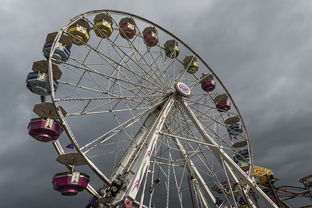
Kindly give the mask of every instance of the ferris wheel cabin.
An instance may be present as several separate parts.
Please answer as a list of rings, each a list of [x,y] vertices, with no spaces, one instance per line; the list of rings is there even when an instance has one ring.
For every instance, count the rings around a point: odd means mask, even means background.
[[[35,105],[33,110],[39,117],[40,118],[35,118],[30,121],[28,125],[28,134],[37,140],[43,142],[47,142],[55,140],[59,139],[58,138],[62,133],[64,129],[62,124],[58,121],[58,115],[52,103],[44,102]],[[62,110],[63,115],[66,115],[66,111],[60,106],[61,112]]]
[[[27,88],[32,92],[41,96],[45,96],[50,95],[50,87],[47,74],[48,70],[48,62],[44,60],[40,61],[38,61],[33,63],[32,72],[29,73],[26,79]],[[59,66],[57,66],[53,64],[52,66],[53,76],[53,90],[56,91],[58,84],[57,80],[60,79],[62,73],[58,67]]]
[[[166,41],[164,45],[165,51],[167,57],[172,59],[176,58],[179,54],[180,50],[178,46],[178,42],[175,40],[170,40]]]
[[[89,176],[86,174],[78,172],[61,172],[63,173],[59,173],[54,176],[52,181],[54,190],[55,190],[66,196],[71,196],[75,195],[84,190],[85,190],[88,185],[89,181]]]
[[[46,73],[34,72],[30,72],[27,77],[26,79],[27,87],[30,91],[41,96],[46,96],[50,94],[50,86],[49,88],[48,78]],[[56,81],[54,79],[53,81],[53,90],[55,91],[58,85]]]
[[[159,40],[158,41],[158,37],[156,29],[153,27],[146,27],[143,31],[143,36],[145,44],[150,47],[153,47],[157,45]]]
[[[242,170],[247,171],[248,171],[250,166],[249,165],[249,153],[248,149],[245,149],[240,151],[236,154],[235,155],[233,159],[242,169]]]
[[[106,14],[99,14],[95,16],[94,21],[94,28],[93,28],[96,35],[101,38],[106,38],[110,37],[113,31],[113,26],[112,28],[113,22],[111,16],[110,16]]]
[[[129,17],[125,17],[127,18],[122,18],[119,23],[119,32],[121,37],[125,39],[132,39],[136,34],[136,25],[133,19]]]
[[[82,19],[79,19],[78,21],[73,24],[69,27],[67,32],[68,32],[70,38],[73,43],[79,46],[84,44],[87,43],[90,38],[90,33],[91,28],[89,24],[86,20]]]
[[[199,65],[197,61],[197,58],[194,56],[186,56],[183,61],[184,68],[186,69],[188,73],[193,74],[197,72],[199,67]]]
[[[55,121],[51,119],[35,118],[33,118],[28,125],[28,131],[29,135],[33,137],[35,139],[42,142],[48,142],[53,141],[58,139],[58,138],[62,133],[64,129],[59,121]]]
[[[231,104],[228,98],[228,95],[226,94],[221,94],[219,95],[214,98],[214,102],[216,103],[216,107],[219,112],[225,112],[229,110],[230,110],[231,106]]]
[[[242,125],[239,123],[235,123],[237,124],[233,124],[229,126],[228,127],[227,129],[230,135],[234,135],[235,136],[239,135],[243,132]]]
[[[227,130],[229,134],[233,136],[237,136],[241,134],[243,131],[242,124],[240,122],[240,118],[238,116],[235,116],[227,118],[224,122],[227,126]]]
[[[203,76],[201,78],[201,87],[204,91],[209,92],[213,91],[214,90],[216,86],[216,82],[213,79],[213,75],[209,74],[203,74]]]
[[[68,59],[70,55],[70,51],[72,44],[72,43],[67,35],[62,34],[58,43],[57,44],[53,55],[52,58],[55,59],[56,63],[62,62],[66,62]],[[47,58],[48,59],[50,55],[51,49],[53,45],[53,43],[58,33],[56,32],[55,32],[47,35],[46,41],[43,48],[43,53],[46,59]]]

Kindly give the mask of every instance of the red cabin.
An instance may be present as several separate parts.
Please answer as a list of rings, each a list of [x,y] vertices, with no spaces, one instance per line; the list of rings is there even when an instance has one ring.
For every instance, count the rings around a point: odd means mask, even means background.
[[[122,18],[119,23],[119,31],[122,38],[127,39],[132,39],[136,34],[136,25],[133,19],[129,17],[125,17],[127,18]]]
[[[158,41],[158,37],[156,29],[153,27],[148,27],[144,29],[143,34],[144,41],[147,46],[152,47],[157,45]]]

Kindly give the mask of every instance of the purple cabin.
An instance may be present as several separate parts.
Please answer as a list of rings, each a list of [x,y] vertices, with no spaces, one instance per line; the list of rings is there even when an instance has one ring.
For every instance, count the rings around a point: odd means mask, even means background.
[[[50,119],[34,118],[33,120],[32,118],[28,126],[28,134],[37,140],[43,142],[47,142],[55,140],[59,139],[58,138],[64,130],[60,122]]]
[[[89,181],[89,176],[83,173],[75,172],[72,173],[68,172],[61,172],[63,173],[58,173],[54,176],[52,181],[54,190],[58,191],[63,195],[68,196],[72,196],[78,194],[78,192],[85,190],[88,185]]]

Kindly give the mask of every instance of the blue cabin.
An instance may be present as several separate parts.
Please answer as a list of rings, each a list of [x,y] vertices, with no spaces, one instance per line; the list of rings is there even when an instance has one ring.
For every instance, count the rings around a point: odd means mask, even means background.
[[[70,49],[72,45],[72,44],[69,37],[63,34],[60,38],[56,45],[54,53],[52,56],[53,59],[55,59],[56,63],[65,62],[69,59],[70,53]],[[43,48],[43,55],[48,59],[50,55],[51,49],[55,39],[58,33],[56,32],[48,34],[46,41]]]
[[[236,136],[242,133],[243,132],[242,125],[239,123],[235,123],[237,124],[233,124],[227,127],[227,129],[230,135],[232,135]]]
[[[48,61],[44,60],[33,62],[32,71],[34,71],[29,73],[26,79],[27,88],[32,92],[41,96],[45,96],[50,95],[51,91],[50,90],[50,86],[48,78],[48,72],[49,66]],[[61,77],[62,73],[56,64],[52,64],[53,85],[53,90],[56,91],[58,84],[57,79],[58,81]]]
[[[35,94],[37,94],[41,96],[45,96],[50,95],[50,88],[47,74],[46,73],[34,72],[30,72],[27,77],[26,80],[27,85],[26,85],[29,90]],[[57,89],[58,85],[57,81],[55,80],[53,80],[53,85],[54,91]]]

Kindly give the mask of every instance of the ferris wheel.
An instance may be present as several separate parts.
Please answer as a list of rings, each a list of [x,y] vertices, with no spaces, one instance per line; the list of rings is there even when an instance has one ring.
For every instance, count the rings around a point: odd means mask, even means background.
[[[93,196],[87,207],[169,207],[278,207],[257,185],[253,179],[252,168],[252,150],[246,128],[238,109],[229,93],[217,76],[201,57],[179,38],[157,24],[136,15],[124,12],[109,10],[98,10],[85,13],[72,18],[60,31],[48,34],[43,49],[43,54],[47,60],[36,61],[27,77],[27,87],[34,93],[41,97],[41,102],[35,105],[33,110],[39,117],[30,120],[28,127],[29,134],[37,140],[43,142],[52,142],[58,155],[57,161],[66,166],[66,171],[55,175],[52,180],[54,189],[64,195],[72,196],[85,189]]]

